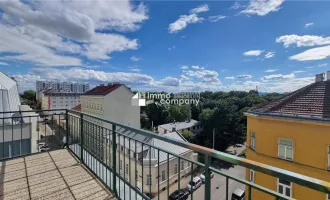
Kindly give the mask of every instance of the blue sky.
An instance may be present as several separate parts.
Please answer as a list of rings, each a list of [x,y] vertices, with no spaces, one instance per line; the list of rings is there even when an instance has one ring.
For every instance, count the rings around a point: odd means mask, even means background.
[[[35,89],[35,80],[51,80],[88,82],[94,86],[103,82],[122,82],[136,90],[163,90],[171,92],[186,91],[250,90],[258,87],[261,92],[286,92],[295,90],[313,82],[315,74],[328,71],[330,52],[330,25],[328,21],[329,17],[330,2],[318,1],[249,0],[251,1],[212,1],[208,2],[196,1],[150,1],[144,2],[132,1],[77,1],[64,2],[60,1],[0,1],[0,8],[0,70],[15,78],[21,91],[28,89]]]

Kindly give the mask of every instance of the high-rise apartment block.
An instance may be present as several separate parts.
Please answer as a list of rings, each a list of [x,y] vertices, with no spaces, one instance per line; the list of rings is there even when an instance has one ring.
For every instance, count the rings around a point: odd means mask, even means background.
[[[78,93],[84,93],[88,91],[89,89],[90,88],[88,83],[81,83],[63,82],[44,81],[37,81],[36,84],[36,90],[37,92],[41,90],[50,88],[63,91]]]

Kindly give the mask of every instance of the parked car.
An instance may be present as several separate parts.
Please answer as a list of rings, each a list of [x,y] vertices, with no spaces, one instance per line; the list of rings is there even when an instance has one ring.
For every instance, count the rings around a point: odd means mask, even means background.
[[[245,192],[244,190],[240,188],[236,188],[233,192],[232,195],[231,200],[245,200]]]
[[[189,193],[186,189],[180,189],[178,190],[177,190],[174,192],[169,196],[169,200],[184,200],[188,199]]]
[[[202,182],[201,178],[199,177],[194,177],[193,180],[188,183],[187,187],[186,187],[189,192],[191,192],[197,189],[201,186]]]
[[[200,176],[200,177],[203,183],[204,181],[205,183],[205,170]],[[214,176],[214,172],[210,171],[210,178],[213,178]]]

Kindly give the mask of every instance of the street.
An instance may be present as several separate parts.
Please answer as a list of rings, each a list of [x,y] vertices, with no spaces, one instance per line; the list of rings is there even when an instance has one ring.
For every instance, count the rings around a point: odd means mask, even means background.
[[[225,200],[226,198],[226,178],[223,176],[216,174],[215,173],[214,178],[211,179],[211,199],[216,200]],[[221,171],[227,174],[230,174],[236,177],[243,178],[244,180],[245,176],[245,168],[240,166],[231,166],[233,167],[221,169]],[[204,199],[205,189],[205,184],[202,184],[200,188],[193,192],[193,199],[200,200],[200,199]],[[229,180],[229,197],[230,197],[233,190],[237,188],[241,188],[244,189],[244,185],[235,181],[231,180]],[[181,189],[185,188],[188,183],[191,179],[189,175],[188,177],[183,178],[180,182],[180,187]],[[165,189],[160,195],[160,199],[168,199],[167,195],[167,191]],[[178,189],[177,186],[179,185],[175,184],[171,186],[170,187],[169,195],[173,192]],[[152,199],[158,199],[158,196],[157,196]],[[191,199],[191,195],[190,195],[188,199]]]

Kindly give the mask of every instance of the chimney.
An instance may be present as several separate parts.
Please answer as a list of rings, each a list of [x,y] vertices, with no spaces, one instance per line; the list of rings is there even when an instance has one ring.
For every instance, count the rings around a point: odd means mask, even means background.
[[[176,131],[176,127],[172,127],[172,132],[175,132]]]
[[[324,73],[319,73],[321,74],[316,74],[315,81],[315,82],[319,82],[324,81],[325,75]],[[329,70],[327,73],[328,73],[328,77],[330,78],[329,74],[330,74]]]

